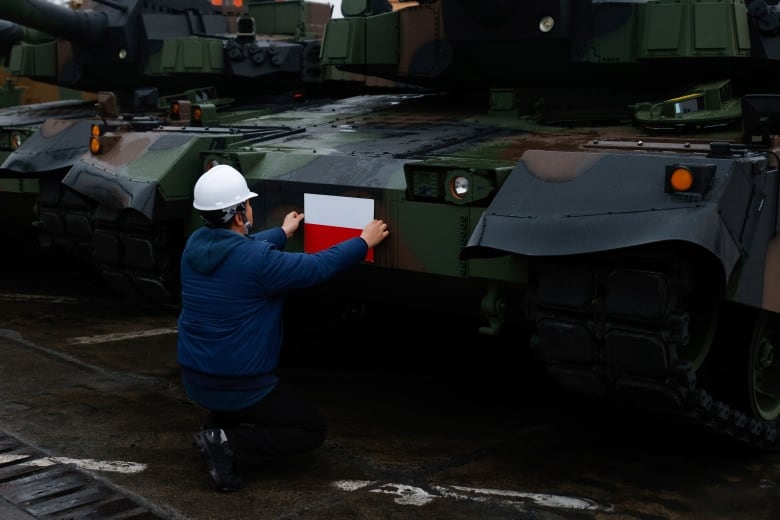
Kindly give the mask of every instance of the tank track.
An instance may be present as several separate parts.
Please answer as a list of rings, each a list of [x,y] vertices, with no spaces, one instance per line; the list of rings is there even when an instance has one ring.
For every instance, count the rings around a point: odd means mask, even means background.
[[[33,227],[37,229],[41,245],[56,247],[72,257],[89,262],[92,261],[92,235],[94,211],[91,205],[84,199],[62,185],[60,176],[41,179],[36,210],[37,216],[37,221],[33,222]]]
[[[605,255],[566,261],[543,259],[532,272],[532,289],[529,295],[529,315],[535,323],[535,333],[531,345],[534,356],[545,364],[551,377],[569,389],[629,403],[682,418],[715,433],[762,450],[778,450],[777,421],[763,420],[721,397],[724,380],[738,379],[729,365],[714,366],[713,353],[719,347],[713,346],[719,304],[707,306],[705,301],[717,302],[714,288],[704,290],[695,283],[691,264],[670,260],[668,251],[654,257],[668,260],[647,262],[653,255],[638,254],[629,259]],[[707,280],[706,274],[699,273],[698,280]]]
[[[38,204],[38,227],[42,245],[55,247],[72,257],[91,263],[110,289],[128,298],[134,299],[138,298],[157,303],[172,303],[177,301],[179,288],[178,259],[183,243],[184,232],[179,224],[164,222],[149,223],[148,219],[131,211],[114,212],[110,214],[98,214],[93,204],[64,187],[58,179],[42,181]]]
[[[184,232],[174,224],[159,223],[149,224],[138,218],[133,218],[132,214],[126,214],[116,223],[97,221],[92,235],[93,257],[100,267],[103,279],[112,290],[129,298],[137,298],[156,303],[175,303],[179,297],[179,279],[178,260],[181,251]]]

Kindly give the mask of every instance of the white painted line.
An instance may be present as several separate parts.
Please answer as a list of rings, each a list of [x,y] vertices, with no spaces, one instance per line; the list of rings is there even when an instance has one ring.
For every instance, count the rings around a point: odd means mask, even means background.
[[[30,455],[24,455],[4,454],[0,454],[0,464],[6,463],[13,462],[17,460],[28,458]]]
[[[122,461],[99,461],[91,459],[76,459],[61,457],[45,457],[31,459],[21,463],[19,465],[35,467],[46,467],[58,464],[63,464],[72,465],[85,470],[103,471],[130,474],[138,473],[146,469],[146,465],[137,463]],[[29,457],[29,455],[0,454],[0,464],[18,461]]]
[[[430,494],[418,487],[403,484],[391,483],[387,483],[369,491],[373,493],[383,493],[398,496],[393,501],[400,505],[407,505],[422,506],[439,497]]]
[[[66,340],[67,344],[91,344],[104,343],[155,336],[171,334],[177,334],[177,328],[164,328],[160,329],[156,329],[140,331],[135,331],[89,336],[74,337]]]
[[[0,293],[0,300],[12,302],[33,302],[56,303],[61,303],[74,304],[86,301],[85,299],[63,296],[26,294],[8,293]]]
[[[422,506],[434,500],[443,498],[483,502],[495,501],[505,506],[514,507],[521,511],[525,511],[528,505],[558,509],[586,511],[601,511],[610,512],[615,508],[611,505],[601,505],[590,499],[560,495],[544,494],[485,488],[477,488],[458,486],[450,486],[432,485],[435,494],[418,487],[399,483],[381,483],[377,481],[347,480],[333,482],[334,487],[344,491],[354,491],[366,489],[368,492],[395,495],[394,502],[400,505]]]
[[[460,486],[449,486],[453,490],[471,494],[456,493],[451,491],[444,487],[433,486],[445,496],[450,496],[457,499],[463,499],[472,500],[476,499],[481,500],[487,498],[473,495],[483,495],[504,497],[512,499],[517,498],[524,502],[531,502],[539,506],[563,509],[597,511],[608,511],[612,510],[612,506],[601,506],[589,499],[557,495],[490,489],[464,487]]]
[[[333,483],[334,486],[344,491],[354,491],[358,489],[377,483],[377,481],[353,480],[345,480],[341,481],[337,481]]]

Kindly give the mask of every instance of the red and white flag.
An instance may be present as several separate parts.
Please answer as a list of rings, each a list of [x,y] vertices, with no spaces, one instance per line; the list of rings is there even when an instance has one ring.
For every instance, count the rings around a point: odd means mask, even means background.
[[[322,250],[347,239],[360,236],[363,229],[374,217],[374,199],[312,194],[304,194],[304,252],[312,253]],[[374,262],[374,250],[370,247],[364,261]]]

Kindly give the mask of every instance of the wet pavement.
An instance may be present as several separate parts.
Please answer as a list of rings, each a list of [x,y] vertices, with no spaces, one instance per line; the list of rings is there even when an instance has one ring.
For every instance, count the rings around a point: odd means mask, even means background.
[[[532,519],[768,519],[780,517],[780,454],[757,452],[708,436],[682,423],[642,411],[568,395],[550,383],[518,346],[473,336],[454,323],[432,316],[416,322],[385,308],[340,322],[324,311],[325,320],[291,312],[281,375],[312,398],[329,422],[329,438],[321,448],[304,456],[274,462],[244,475],[245,487],[232,495],[217,492],[191,439],[205,414],[182,393],[175,357],[176,308],[135,304],[114,299],[84,272],[62,276],[43,271],[32,277],[30,264],[7,267],[0,284],[0,433],[10,439],[0,452],[0,518],[89,518],[89,506],[40,515],[42,500],[65,496],[44,486],[27,495],[13,494],[21,458],[10,456],[26,449],[49,463],[23,470],[35,474],[44,470],[73,471],[98,487],[105,486],[139,507],[135,511],[146,518],[197,519],[371,518]],[[131,516],[94,515],[93,519]]]

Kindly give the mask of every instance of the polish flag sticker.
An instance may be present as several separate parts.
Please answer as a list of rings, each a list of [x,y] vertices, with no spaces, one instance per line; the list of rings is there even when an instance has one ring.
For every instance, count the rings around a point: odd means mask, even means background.
[[[363,229],[374,217],[374,199],[312,194],[304,194],[304,252],[309,253],[315,253],[347,239],[360,236]],[[374,251],[371,247],[367,253],[365,261],[374,262]]]

